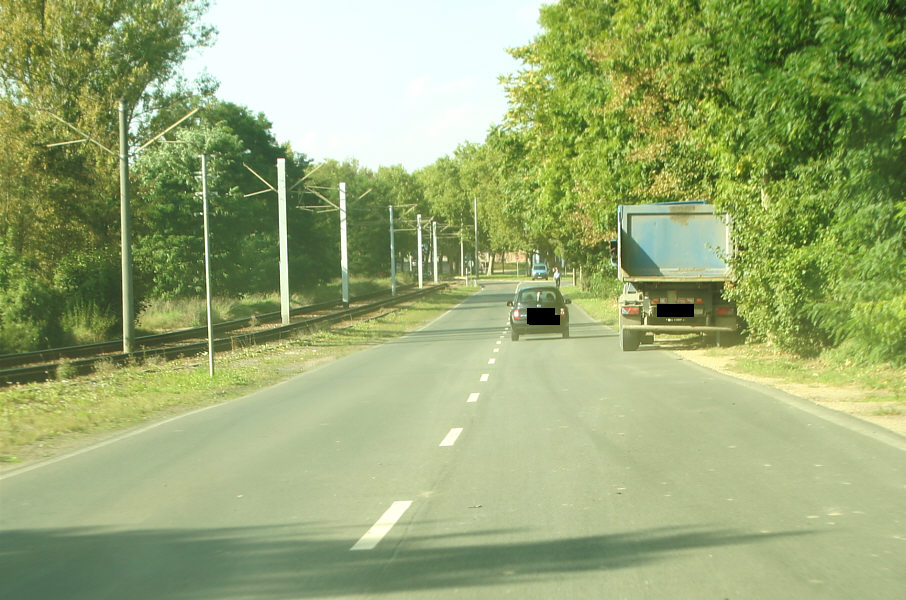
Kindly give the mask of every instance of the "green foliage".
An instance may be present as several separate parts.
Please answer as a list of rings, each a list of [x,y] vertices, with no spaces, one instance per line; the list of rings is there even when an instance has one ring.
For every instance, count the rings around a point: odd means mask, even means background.
[[[612,299],[620,295],[621,289],[620,283],[616,278],[616,270],[609,262],[586,266],[583,271],[582,289],[593,297],[603,299]]]
[[[62,300],[60,295],[40,277],[33,265],[17,256],[0,240],[0,354],[29,351],[54,345],[59,345],[63,338],[63,331],[59,320],[62,309]]]
[[[111,273],[119,271],[119,182],[116,158],[100,147],[117,148],[117,102],[124,98],[130,120],[133,112],[155,113],[160,93],[190,49],[211,43],[212,29],[198,23],[208,4],[206,0],[149,0],[141,2],[85,2],[78,0],[31,2],[0,0],[0,155],[0,240],[26,267],[5,274],[15,274],[3,288],[3,345],[16,351],[61,343],[60,315],[67,314],[66,323],[92,323],[106,329],[110,313],[119,311],[119,285],[111,291]],[[60,120],[88,133],[94,143],[54,146],[47,144],[82,138]],[[141,299],[144,287],[139,279],[135,287],[136,298]]]
[[[680,200],[710,200],[733,215],[738,252],[732,260],[736,281],[732,291],[754,339],[764,339],[803,355],[816,355],[828,346],[843,345],[866,360],[906,363],[901,309],[906,287],[906,222],[903,199],[906,188],[906,97],[906,22],[901,7],[873,0],[832,0],[828,2],[640,0],[618,3],[564,0],[541,9],[542,33],[530,44],[512,51],[525,68],[505,79],[511,107],[502,132],[490,135],[487,144],[509,149],[504,155],[522,176],[520,203],[528,226],[553,240],[561,255],[588,263],[606,255],[600,241],[613,236],[615,205]]]

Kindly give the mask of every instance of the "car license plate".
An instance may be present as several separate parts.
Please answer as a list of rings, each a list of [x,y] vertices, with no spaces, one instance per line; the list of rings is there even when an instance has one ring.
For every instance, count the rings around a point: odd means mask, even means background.
[[[556,312],[554,308],[527,308],[527,325],[560,325],[560,315]]]

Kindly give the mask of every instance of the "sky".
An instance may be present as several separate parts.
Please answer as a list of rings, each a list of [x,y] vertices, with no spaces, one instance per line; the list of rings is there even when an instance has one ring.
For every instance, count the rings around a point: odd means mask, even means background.
[[[491,124],[501,123],[507,108],[506,93],[498,77],[519,71],[520,65],[505,49],[529,44],[541,30],[537,22],[540,7],[551,0],[239,0],[214,0],[204,21],[219,30],[214,46],[191,52],[183,70],[190,79],[205,70],[221,83],[217,97],[263,113],[272,123],[276,138],[316,161],[356,159],[362,166],[375,170],[381,166],[401,165],[410,173],[454,152],[462,142],[483,142]]]

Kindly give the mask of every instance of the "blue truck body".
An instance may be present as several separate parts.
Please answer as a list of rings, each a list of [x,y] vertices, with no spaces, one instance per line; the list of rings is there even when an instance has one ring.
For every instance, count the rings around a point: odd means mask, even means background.
[[[640,205],[619,205],[618,210],[618,235],[615,246],[618,277],[625,285],[619,302],[620,318],[620,343],[623,350],[635,350],[641,342],[652,342],[654,333],[682,334],[697,333],[711,337],[719,344],[734,343],[737,331],[736,306],[723,298],[723,291],[733,278],[728,261],[732,254],[732,222],[728,216],[715,211],[713,205],[700,202],[683,202]]]

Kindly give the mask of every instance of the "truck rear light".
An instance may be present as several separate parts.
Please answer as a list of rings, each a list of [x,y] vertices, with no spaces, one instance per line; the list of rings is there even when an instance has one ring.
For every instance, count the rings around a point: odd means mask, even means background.
[[[660,303],[660,299],[658,298],[652,298],[651,301],[652,304],[656,304]]]
[[[716,314],[719,316],[731,316],[735,315],[735,307],[731,306],[717,306],[716,309]]]
[[[640,315],[640,306],[621,306],[621,314],[626,315]]]
[[[705,301],[701,298],[696,298],[695,301],[696,304],[703,304],[704,302]]]

